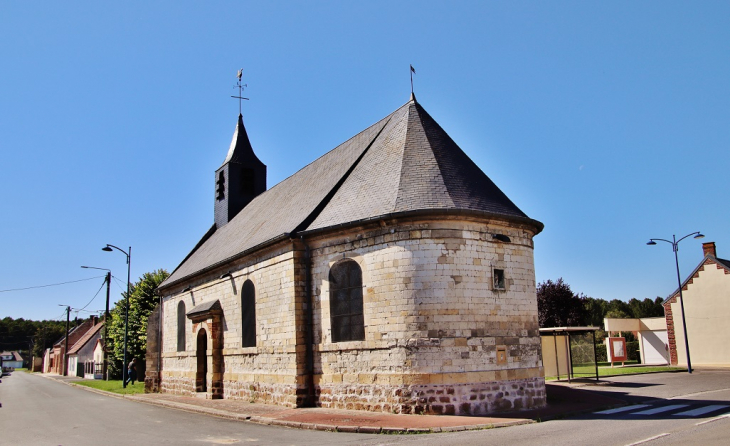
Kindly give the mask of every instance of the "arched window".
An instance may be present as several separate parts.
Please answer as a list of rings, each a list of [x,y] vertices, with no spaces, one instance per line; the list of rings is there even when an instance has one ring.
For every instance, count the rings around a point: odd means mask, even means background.
[[[186,347],[185,331],[186,319],[186,313],[184,301],[180,301],[177,308],[177,351],[185,351]]]
[[[330,309],[332,338],[333,342],[365,340],[363,309],[362,272],[357,262],[348,259],[338,262],[330,269],[329,276]]]
[[[246,280],[243,285],[241,299],[242,325],[242,347],[256,347],[256,330],[255,307],[255,287],[251,280]]]

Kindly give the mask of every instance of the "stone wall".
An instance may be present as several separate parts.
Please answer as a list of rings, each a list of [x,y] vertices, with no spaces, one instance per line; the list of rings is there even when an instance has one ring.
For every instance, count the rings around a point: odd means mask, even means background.
[[[146,371],[144,377],[145,393],[155,393],[160,391],[160,380],[158,374],[158,369],[160,354],[160,313],[161,309],[159,303],[148,318],[147,327],[147,344],[145,361],[146,365]]]
[[[187,311],[204,302],[219,299],[222,310],[222,397],[297,407],[305,405],[310,388],[318,406],[402,413],[478,414],[544,406],[545,394],[537,316],[532,240],[534,228],[500,220],[454,215],[384,221],[337,232],[308,237],[312,269],[314,383],[309,386],[306,370],[307,297],[304,241],[288,241],[236,262],[168,292],[163,303],[163,352],[162,391],[186,395],[195,394],[195,325],[186,318],[186,350],[176,352],[177,304],[183,300]],[[362,270],[365,341],[331,342],[328,273],[333,264],[345,257],[357,261]],[[244,281],[251,280],[256,288],[256,347],[242,347],[240,294]],[[494,269],[504,271],[504,287],[494,287]],[[212,350],[207,351],[209,378],[213,369]],[[495,241],[494,234],[509,236],[510,242]]]
[[[316,366],[320,405],[324,407],[364,409],[403,413],[415,412],[473,414],[537,407],[546,404],[538,327],[533,258],[532,231],[499,221],[470,220],[451,217],[434,220],[413,220],[384,223],[378,228],[364,228],[312,241],[314,268]],[[331,343],[330,329],[328,272],[334,262],[347,257],[358,262],[363,270],[365,341]],[[505,289],[495,289],[493,269],[504,270]],[[508,243],[494,241],[493,234],[506,235],[512,240]],[[504,364],[497,364],[497,348],[506,352]]]
[[[294,295],[296,287],[294,261],[295,254],[289,242],[230,265],[224,270],[214,271],[192,284],[189,291],[178,290],[165,296],[163,307],[164,318],[162,391],[186,395],[195,394],[195,376],[196,364],[195,347],[197,329],[190,319],[186,319],[186,351],[177,353],[177,307],[180,301],[185,302],[186,313],[195,306],[211,300],[219,300],[223,311],[221,326],[222,333],[223,379],[221,392],[224,398],[239,398],[260,402],[271,402],[292,406],[296,405],[297,382],[296,377],[300,372],[296,359],[297,355],[296,341],[297,337],[296,308]],[[256,347],[242,347],[241,316],[241,290],[245,280],[251,280],[255,286],[256,318]],[[211,393],[211,372],[213,368],[212,350],[208,350],[208,389]],[[229,271],[230,276],[220,277]]]

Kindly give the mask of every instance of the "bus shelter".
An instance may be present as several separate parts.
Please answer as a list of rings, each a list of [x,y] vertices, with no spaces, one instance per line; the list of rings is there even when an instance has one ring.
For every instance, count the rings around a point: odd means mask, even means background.
[[[569,382],[574,379],[594,378],[599,381],[597,358],[595,332],[600,328],[596,327],[553,327],[539,329],[541,337],[543,364],[546,378],[555,378],[559,380],[566,378]]]

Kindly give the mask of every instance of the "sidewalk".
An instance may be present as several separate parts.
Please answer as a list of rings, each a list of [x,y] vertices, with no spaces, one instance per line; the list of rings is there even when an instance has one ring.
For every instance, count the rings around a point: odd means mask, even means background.
[[[213,400],[164,394],[119,395],[82,386],[78,387],[116,397],[143,403],[243,421],[294,428],[356,433],[431,433],[486,429],[526,424],[624,405],[624,401],[577,388],[581,385],[551,384],[547,384],[548,405],[541,409],[483,416],[408,415],[372,412],[318,408],[300,408],[294,409],[272,405],[251,403],[241,400]],[[55,375],[44,376],[71,384],[77,379]]]

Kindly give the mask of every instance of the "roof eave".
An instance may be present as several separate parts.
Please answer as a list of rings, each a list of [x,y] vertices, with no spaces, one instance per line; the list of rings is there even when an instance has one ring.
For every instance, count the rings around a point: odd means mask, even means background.
[[[429,209],[413,210],[389,213],[334,225],[316,229],[300,231],[297,236],[308,236],[340,229],[353,226],[357,226],[381,220],[423,216],[432,215],[453,215],[476,216],[495,219],[501,219],[528,225],[533,227],[535,231],[535,235],[539,234],[544,228],[544,224],[536,220],[525,217],[495,213],[484,211],[461,209],[443,208],[445,209]]]
[[[234,255],[210,265],[209,266],[170,282],[161,284],[157,289],[157,292],[161,294],[165,291],[175,286],[186,282],[196,277],[198,277],[218,268],[226,264],[244,257],[256,251],[286,240],[290,239],[290,233],[283,233],[283,234],[268,240]]]

